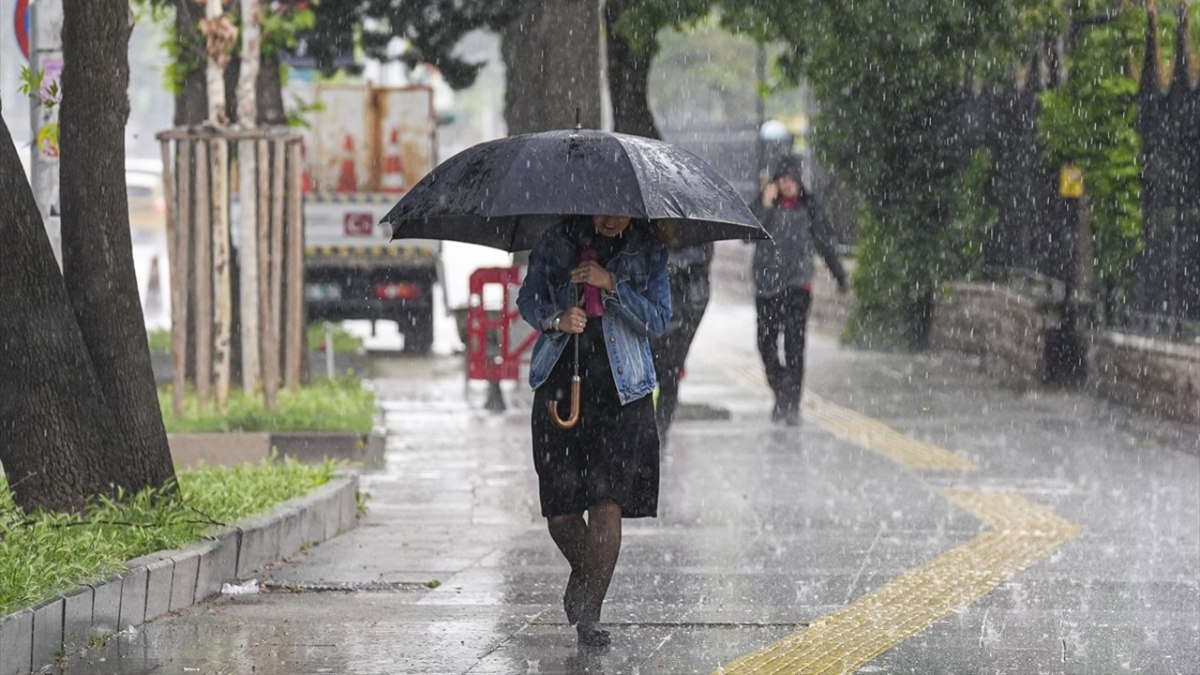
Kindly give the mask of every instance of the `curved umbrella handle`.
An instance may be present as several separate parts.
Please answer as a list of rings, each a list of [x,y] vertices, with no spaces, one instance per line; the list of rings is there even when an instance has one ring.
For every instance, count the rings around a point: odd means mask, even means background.
[[[570,415],[565,421],[560,417],[558,411],[558,401],[551,401],[549,404],[549,411],[552,422],[560,429],[572,429],[578,422],[580,417],[581,407],[581,377],[575,374],[572,378],[571,392],[572,396]]]

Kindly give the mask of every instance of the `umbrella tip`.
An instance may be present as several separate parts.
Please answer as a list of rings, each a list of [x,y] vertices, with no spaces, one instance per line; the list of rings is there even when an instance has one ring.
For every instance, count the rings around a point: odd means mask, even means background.
[[[575,112],[575,130],[582,130],[581,117],[581,108],[577,106]]]

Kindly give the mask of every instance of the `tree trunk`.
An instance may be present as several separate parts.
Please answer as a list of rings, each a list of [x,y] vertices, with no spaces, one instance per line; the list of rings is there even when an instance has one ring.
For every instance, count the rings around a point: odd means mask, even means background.
[[[243,140],[238,143],[239,184],[239,285],[241,378],[244,392],[252,394],[261,382],[261,351],[259,321],[258,229],[257,208],[257,178],[256,143],[252,140]],[[243,129],[254,129],[257,119],[257,105],[256,94],[260,47],[259,10],[257,0],[241,0],[242,30],[242,46],[237,89],[238,120]]]
[[[0,117],[0,193],[7,195],[0,218],[0,241],[5,242],[6,260],[0,267],[0,314],[5,318],[0,323],[0,459],[16,504],[27,512],[40,508],[55,510],[79,510],[90,495],[109,492],[108,486],[119,479],[115,469],[120,468],[117,420],[107,408],[38,209],[7,126]]]
[[[581,123],[588,128],[599,128],[601,119],[599,30],[600,26],[599,7],[597,0],[547,3],[542,0],[527,0],[515,20],[502,31],[502,54],[506,67],[505,117],[509,134],[516,134],[574,127],[576,118],[576,108],[580,109]]]
[[[263,126],[282,126],[287,124],[287,115],[282,93],[281,66],[278,51],[267,54],[263,54],[257,79],[258,125]]]
[[[117,424],[117,435],[112,437],[121,451],[107,458],[118,471],[117,484],[130,491],[166,486],[175,474],[160,412],[134,270],[124,172],[125,145],[124,134],[128,111],[128,38],[131,18],[128,3],[121,0],[67,0],[64,4],[64,50],[63,97],[60,116],[63,255],[65,284],[108,411]]]
[[[655,48],[636,49],[617,32],[616,25],[627,4],[627,0],[608,0],[605,5],[604,14],[606,33],[608,80],[615,131],[658,139],[662,139],[648,102],[648,81]],[[657,45],[656,40],[650,39],[649,44]]]
[[[198,23],[203,14],[202,7],[193,0],[175,0],[175,29],[180,48],[180,66],[187,68],[182,88],[175,96],[174,125],[179,126],[190,126],[202,124],[207,117],[207,102],[204,43],[204,39],[199,30]]]

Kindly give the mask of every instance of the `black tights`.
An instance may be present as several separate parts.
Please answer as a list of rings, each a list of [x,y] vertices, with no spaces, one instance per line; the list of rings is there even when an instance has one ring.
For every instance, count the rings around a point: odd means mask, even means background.
[[[601,607],[611,580],[620,551],[622,518],[620,506],[611,501],[604,501],[591,506],[588,510],[586,524],[582,514],[550,517],[547,523],[552,538],[570,565],[573,577],[580,579],[578,623],[582,626],[599,625]]]

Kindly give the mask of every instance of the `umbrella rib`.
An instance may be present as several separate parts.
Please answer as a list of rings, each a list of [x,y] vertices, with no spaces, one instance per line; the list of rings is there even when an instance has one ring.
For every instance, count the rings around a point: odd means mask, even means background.
[[[645,195],[642,189],[641,180],[641,176],[628,151],[619,137],[617,137],[617,144],[629,165],[631,171],[635,178],[635,182],[638,187],[638,195],[642,204],[642,214],[646,220],[650,220],[649,210],[646,204]]]

